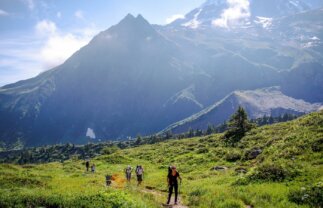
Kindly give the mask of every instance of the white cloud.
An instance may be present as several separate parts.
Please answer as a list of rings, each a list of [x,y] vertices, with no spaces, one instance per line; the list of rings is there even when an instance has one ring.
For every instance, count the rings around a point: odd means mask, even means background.
[[[84,46],[90,41],[90,37],[85,35],[86,36],[77,36],[71,33],[60,35],[59,33],[49,37],[46,43],[43,47],[40,52],[40,54],[42,58],[43,66],[45,69],[49,69],[63,63],[64,61],[83,46]]]
[[[61,12],[57,12],[56,14],[57,18],[61,18],[62,17],[62,13]]]
[[[56,28],[56,30],[49,29],[54,33],[47,33],[47,37],[42,34],[40,35],[36,28],[36,36],[20,37],[18,39],[4,38],[0,39],[0,86],[33,77],[44,71],[52,68],[61,64],[75,52],[88,43],[91,39],[98,31],[98,30],[91,28],[86,28],[74,30],[67,33],[65,33]]]
[[[249,0],[227,0],[228,8],[223,11],[220,17],[220,18],[213,20],[212,23],[215,27],[219,27],[228,28],[232,25],[238,24],[247,19],[250,17],[250,4]]]
[[[49,20],[44,20],[37,22],[37,23],[35,27],[37,33],[41,35],[46,35],[46,36],[50,34],[55,34],[57,30],[56,24],[53,22]]]
[[[1,9],[0,10],[0,16],[8,16],[9,14],[9,13]]]
[[[90,28],[85,28],[76,30],[66,33],[59,31],[54,22],[47,20],[42,20],[36,24],[35,28],[37,33],[44,39],[44,43],[39,52],[42,61],[43,69],[49,69],[58,65],[61,64],[75,52],[88,43],[93,36],[97,33],[97,30]]]
[[[175,14],[171,16],[166,19],[166,24],[170,24],[171,23],[178,19],[183,19],[186,17],[184,15],[180,14]]]
[[[34,28],[34,33],[22,35],[15,39],[3,36],[0,40],[0,86],[36,76],[41,72],[52,68],[62,63],[83,46],[87,44],[98,31],[94,25],[83,28],[70,29],[69,31],[65,32],[60,30],[55,23],[49,20],[42,20],[37,23]]]
[[[84,19],[84,15],[82,10],[79,10],[75,12],[74,15],[76,18],[80,19]]]

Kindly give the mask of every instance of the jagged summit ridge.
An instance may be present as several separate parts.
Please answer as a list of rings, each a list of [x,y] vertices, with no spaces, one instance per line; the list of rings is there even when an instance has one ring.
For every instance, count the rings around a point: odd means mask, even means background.
[[[126,15],[117,25],[130,24],[146,24],[150,25],[148,21],[140,14],[139,13],[136,17],[130,13]]]

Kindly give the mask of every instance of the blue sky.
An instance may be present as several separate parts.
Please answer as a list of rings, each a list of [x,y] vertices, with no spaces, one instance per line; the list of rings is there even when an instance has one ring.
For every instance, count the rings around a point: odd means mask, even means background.
[[[89,42],[93,36],[99,32],[108,28],[112,25],[117,24],[126,14],[131,13],[134,15],[141,14],[152,24],[165,24],[175,17],[183,15],[202,4],[205,0],[164,0],[160,1],[146,0],[0,0],[0,86],[35,76],[43,71],[54,67],[60,64],[74,52]]]

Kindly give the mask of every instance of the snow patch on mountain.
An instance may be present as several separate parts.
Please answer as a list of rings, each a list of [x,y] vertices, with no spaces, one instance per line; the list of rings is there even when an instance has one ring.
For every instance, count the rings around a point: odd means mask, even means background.
[[[95,139],[96,137],[96,136],[93,129],[91,128],[87,128],[86,136],[92,139]]]
[[[187,27],[194,29],[198,28],[200,24],[199,20],[198,22],[198,17],[202,11],[202,9],[198,9],[200,10],[195,14],[193,19],[183,24],[182,25],[182,26]]]
[[[254,19],[254,23],[261,25],[264,29],[268,29],[272,26],[273,20],[273,18],[263,17],[257,16],[255,20]]]

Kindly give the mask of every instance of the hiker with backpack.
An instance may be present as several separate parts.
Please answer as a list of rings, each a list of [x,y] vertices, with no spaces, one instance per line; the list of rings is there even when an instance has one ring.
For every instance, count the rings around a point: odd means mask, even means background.
[[[144,171],[143,167],[140,165],[138,167],[137,165],[136,172],[137,177],[138,185],[137,183],[138,186],[142,183],[143,179],[143,175]]]
[[[131,178],[132,168],[129,164],[125,169],[125,171],[126,177],[128,182],[130,182]]]
[[[96,168],[95,164],[92,164],[91,169],[92,173],[94,173]]]
[[[169,166],[167,180],[169,191],[168,196],[167,205],[169,205],[171,198],[172,192],[173,194],[173,188],[175,191],[175,205],[177,205],[178,191],[178,178],[180,179],[180,183],[182,182],[182,178],[180,177],[179,173],[176,168],[176,166],[171,166],[170,168]]]
[[[87,173],[89,171],[90,163],[88,159],[85,164],[86,168]]]

